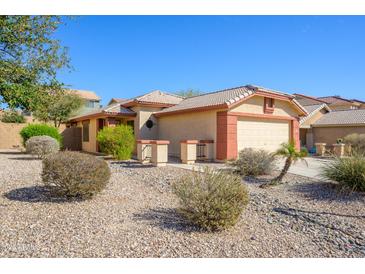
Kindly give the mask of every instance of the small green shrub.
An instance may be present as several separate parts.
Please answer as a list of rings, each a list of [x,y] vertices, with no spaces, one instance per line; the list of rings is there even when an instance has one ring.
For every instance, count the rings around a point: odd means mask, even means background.
[[[233,174],[229,174],[222,171],[215,171],[207,169],[203,172],[194,172],[190,175],[185,176],[177,180],[173,185],[173,190],[180,201],[180,213],[193,223],[209,231],[221,230],[235,225],[248,202],[248,193],[239,176]]]
[[[351,145],[351,150],[354,150],[360,153],[365,153],[365,134],[360,134],[355,133],[348,135],[343,138],[343,142],[348,145]]]
[[[28,154],[37,155],[39,158],[43,158],[47,155],[52,153],[56,153],[58,152],[60,147],[59,144],[56,139],[53,138],[48,136],[33,136],[26,141],[26,151]]]
[[[24,116],[15,111],[11,110],[10,111],[6,111],[2,114],[1,119],[2,122],[7,123],[25,123],[26,121]]]
[[[324,177],[331,180],[336,181],[342,186],[350,189],[354,191],[365,191],[365,158],[363,154],[355,152],[349,157],[342,158],[336,157],[331,161],[324,166],[322,172]]]
[[[23,145],[25,145],[26,141],[30,138],[34,136],[48,136],[53,138],[57,140],[60,145],[61,145],[62,141],[62,137],[57,128],[50,126],[46,124],[29,124],[20,131],[20,134],[23,140]]]
[[[239,152],[239,156],[237,160],[230,163],[231,166],[235,167],[240,174],[244,176],[255,176],[267,174],[271,173],[275,166],[275,159],[274,155],[264,150],[255,150],[251,148],[245,148]]]
[[[126,160],[131,158],[134,148],[135,144],[135,140],[133,130],[131,126],[127,125],[119,125],[115,127],[105,127],[98,133],[97,138],[101,151],[106,154],[113,155],[116,159],[121,160]]]
[[[50,189],[55,195],[63,197],[74,197],[84,199],[90,198],[104,189],[110,178],[110,170],[108,165],[105,161],[94,156],[77,152],[65,151],[54,154],[50,154],[43,159],[43,163],[42,180],[45,186],[50,187]]]

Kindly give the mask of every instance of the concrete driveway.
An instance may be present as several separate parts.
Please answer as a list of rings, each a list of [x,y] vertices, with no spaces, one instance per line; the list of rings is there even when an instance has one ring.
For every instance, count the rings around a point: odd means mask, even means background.
[[[332,160],[329,159],[323,159],[307,157],[306,161],[308,165],[303,161],[299,161],[291,166],[289,173],[298,175],[317,179],[321,179],[321,167]],[[168,165],[183,169],[194,170],[192,169],[203,171],[205,166],[215,169],[225,169],[229,167],[223,163],[196,163],[192,165],[183,164],[177,160],[175,161],[169,161]],[[279,160],[277,167],[279,171],[284,165],[284,160]]]
[[[328,159],[323,159],[307,157],[306,161],[308,165],[303,161],[299,161],[291,166],[289,170],[289,173],[308,177],[312,178],[321,179],[321,169],[324,165],[330,161],[332,160]],[[278,168],[282,168],[284,164],[284,160],[280,160],[278,167]]]

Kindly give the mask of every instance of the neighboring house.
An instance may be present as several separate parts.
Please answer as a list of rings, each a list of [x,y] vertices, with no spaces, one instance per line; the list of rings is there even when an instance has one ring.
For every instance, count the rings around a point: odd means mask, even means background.
[[[325,143],[330,146],[336,143],[337,139],[342,138],[350,134],[356,133],[359,134],[365,134],[365,109],[359,109],[357,110],[353,110],[333,111],[328,113],[324,115],[312,124],[313,138],[316,142],[321,143]]]
[[[240,87],[228,89],[186,98],[160,91],[155,91],[130,99],[112,99],[109,105],[101,109],[74,117],[69,121],[72,126],[82,128],[82,150],[90,152],[98,152],[96,137],[98,131],[105,126],[112,126],[123,123],[133,126],[136,139],[151,139],[170,140],[169,155],[180,157],[180,142],[184,140],[209,140],[214,142],[214,158],[218,160],[233,159],[237,157],[239,150],[249,147],[274,151],[284,142],[293,141],[299,146],[299,118],[308,114],[306,110],[297,102],[292,95],[256,86],[247,85]]]
[[[343,110],[347,110],[364,109],[365,107],[365,102],[359,100],[353,99],[346,99],[336,95],[337,96],[332,96],[320,97],[316,98],[318,99],[325,102],[333,111]]]
[[[365,109],[365,105],[362,101],[354,99],[350,100],[342,98],[338,96],[319,97],[317,98],[301,94],[294,94],[296,100],[300,104],[307,110],[308,114],[306,117],[302,117],[300,121],[300,138],[301,146],[305,146],[309,149],[312,149],[315,143],[326,143],[329,147],[336,143],[337,140],[351,134],[356,133],[360,134],[365,132]]]
[[[80,115],[97,109],[100,109],[101,105],[100,104],[101,98],[94,93],[96,92],[83,90],[77,90],[69,89],[65,91],[68,93],[72,93],[77,95],[81,97],[84,101],[84,102],[81,108],[77,111],[76,115]]]

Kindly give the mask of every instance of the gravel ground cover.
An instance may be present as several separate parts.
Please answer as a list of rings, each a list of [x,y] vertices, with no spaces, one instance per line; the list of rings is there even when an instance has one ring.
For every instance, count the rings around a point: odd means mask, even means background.
[[[92,200],[80,202],[71,202],[50,199],[46,191],[40,184],[41,161],[18,152],[2,150],[0,156],[0,257],[7,257],[365,257],[365,198],[363,194],[353,193],[340,193],[333,185],[289,174],[285,179],[290,183],[269,189],[260,189],[258,185],[271,177],[265,176],[256,179],[244,178],[250,193],[250,202],[237,225],[233,229],[217,233],[206,233],[185,222],[176,212],[177,202],[170,189],[170,183],[180,176],[191,171],[170,167],[162,167],[142,166],[134,162],[109,162],[112,170],[111,181],[106,190]]]

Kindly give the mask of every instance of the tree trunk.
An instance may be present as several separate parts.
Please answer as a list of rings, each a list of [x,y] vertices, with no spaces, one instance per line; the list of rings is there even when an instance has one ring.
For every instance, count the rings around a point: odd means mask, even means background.
[[[282,182],[283,177],[286,175],[292,163],[292,161],[291,157],[288,157],[285,162],[285,164],[281,172],[273,181],[280,182]]]

